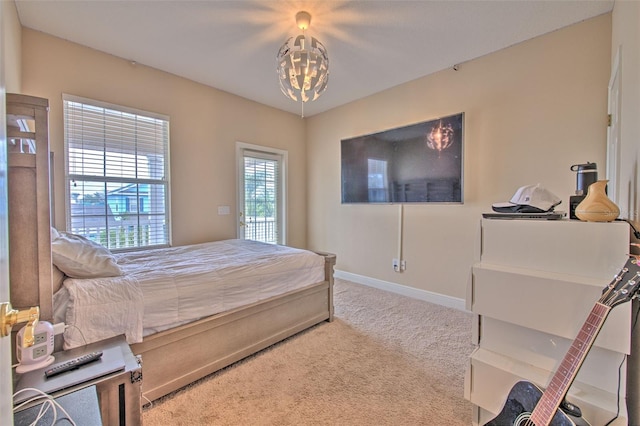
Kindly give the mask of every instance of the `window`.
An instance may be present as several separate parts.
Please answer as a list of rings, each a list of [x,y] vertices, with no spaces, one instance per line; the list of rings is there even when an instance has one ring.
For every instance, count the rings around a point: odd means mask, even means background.
[[[383,160],[368,158],[368,198],[369,202],[388,202],[388,187],[387,164],[387,160]]]
[[[67,229],[71,232],[82,235],[112,250],[117,250],[170,245],[169,202],[169,121],[168,117],[64,94],[64,128],[66,171],[66,213]]]
[[[238,230],[239,238],[248,239],[270,243],[285,244],[284,185],[284,174],[287,156],[285,151],[273,150],[267,148],[238,143],[239,171],[239,179],[238,192],[240,217]]]

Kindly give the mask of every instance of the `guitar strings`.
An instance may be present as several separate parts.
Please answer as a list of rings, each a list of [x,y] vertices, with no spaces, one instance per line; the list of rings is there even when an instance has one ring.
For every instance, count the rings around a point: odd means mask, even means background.
[[[621,289],[615,290],[619,283],[628,272],[629,268],[623,268],[619,273],[615,275],[614,279],[608,287],[603,292],[598,302],[599,303],[603,304],[610,309],[615,298],[622,292],[624,293],[630,285],[635,285],[634,279],[638,279],[640,277],[640,273],[636,273],[634,277],[627,281]],[[619,366],[618,371],[618,381],[617,404],[617,408],[616,415],[608,422],[603,426],[608,426],[619,417],[620,409],[620,392],[622,369],[627,356],[624,356],[622,361]],[[632,326],[632,333],[636,326],[640,312],[640,304],[635,313],[634,322]],[[519,424],[522,426],[536,426],[535,423],[529,418],[522,423]]]
[[[638,272],[629,280],[625,283],[621,289],[615,290],[619,283],[628,272],[629,268],[623,268],[614,278],[614,279],[604,291],[598,302],[605,305],[609,308],[613,307],[612,303],[615,302],[615,298],[621,293],[625,294],[628,290],[628,286],[634,286],[640,277],[640,272]],[[609,426],[619,417],[620,411],[620,393],[621,385],[622,369],[627,359],[626,354],[619,365],[618,370],[617,403],[617,408],[615,416],[603,426]],[[636,310],[634,314],[634,320],[631,329],[632,335],[635,330],[640,316],[640,302],[636,304]],[[536,426],[529,416],[522,424],[518,421],[515,423],[521,426]],[[637,295],[633,295],[631,299],[635,299]]]

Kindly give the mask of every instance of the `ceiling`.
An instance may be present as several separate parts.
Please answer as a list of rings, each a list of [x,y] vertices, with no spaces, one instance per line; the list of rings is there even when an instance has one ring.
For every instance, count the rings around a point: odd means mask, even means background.
[[[289,112],[301,114],[301,105],[285,97],[280,91],[275,68],[275,58],[279,48],[290,37],[299,33],[295,23],[295,14],[302,9],[312,14],[311,24],[307,33],[319,39],[328,49],[330,65],[329,86],[318,100],[304,104],[304,115],[308,117],[400,84],[457,65],[464,68],[464,62],[612,10],[614,0],[521,0],[365,1],[343,0],[326,1],[246,0],[221,1],[217,0],[129,0],[125,1],[109,0],[16,0],[17,11],[22,25],[132,61],[171,73]]]

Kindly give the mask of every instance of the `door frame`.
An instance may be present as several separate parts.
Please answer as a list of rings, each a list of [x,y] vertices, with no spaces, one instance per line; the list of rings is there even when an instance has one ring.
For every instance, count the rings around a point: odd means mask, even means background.
[[[10,302],[9,287],[8,232],[8,213],[7,176],[8,172],[7,155],[6,122],[6,96],[4,55],[0,53],[0,92],[0,302]],[[13,387],[11,361],[11,335],[0,339],[0,424],[7,425],[13,425]],[[0,27],[0,46],[4,49],[4,31]],[[4,18],[3,13],[4,5],[0,5],[0,23],[4,24]]]
[[[236,180],[237,210],[238,214],[237,221],[237,238],[244,239],[244,206],[245,202],[244,191],[244,151],[251,151],[268,155],[275,155],[280,156],[282,160],[279,175],[278,223],[278,244],[286,245],[287,237],[287,179],[288,157],[288,151],[269,147],[237,141],[236,144]]]
[[[608,197],[615,203],[619,205],[620,187],[619,177],[620,157],[620,148],[621,128],[620,123],[622,103],[621,102],[621,66],[622,46],[618,46],[615,58],[612,65],[610,80],[608,86],[608,111],[609,121],[607,131],[607,141],[606,178],[608,181]]]

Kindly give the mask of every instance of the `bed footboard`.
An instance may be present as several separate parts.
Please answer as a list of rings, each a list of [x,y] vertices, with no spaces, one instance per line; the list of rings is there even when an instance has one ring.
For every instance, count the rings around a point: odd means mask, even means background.
[[[163,396],[314,325],[326,320],[333,321],[333,270],[335,263],[335,255],[322,253],[325,259],[325,280],[319,283],[253,304],[209,317],[146,337],[142,343],[130,345],[134,354],[142,356],[143,366],[143,398],[152,401]]]

